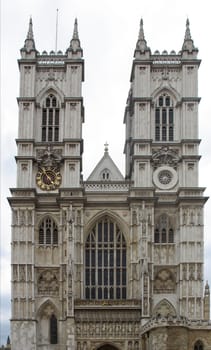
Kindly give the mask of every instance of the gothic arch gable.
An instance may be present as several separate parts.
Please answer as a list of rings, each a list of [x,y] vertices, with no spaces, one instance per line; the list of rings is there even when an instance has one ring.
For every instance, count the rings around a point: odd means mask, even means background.
[[[43,102],[46,98],[48,95],[52,94],[59,99],[60,103],[64,103],[64,94],[61,89],[53,84],[51,84],[46,86],[42,89],[41,89],[37,96],[36,101],[39,106],[42,107]]]
[[[152,94],[152,98],[153,102],[161,95],[165,93],[171,96],[173,99],[175,103],[175,105],[181,100],[181,96],[179,94],[170,84],[166,84],[165,86],[160,86],[156,89],[154,91]]]
[[[43,301],[42,301],[37,310],[37,313],[36,318],[39,319],[43,316],[42,315],[46,314],[47,317],[49,317],[53,314],[55,314],[58,319],[59,315],[59,309],[57,305],[56,305],[52,299],[48,298]]]
[[[58,228],[59,226],[59,219],[56,219],[58,218],[54,215],[51,214],[53,213],[46,213],[42,215],[38,218],[37,219],[36,226],[38,229],[43,220],[47,219],[48,218],[52,219],[55,223],[57,226]]]
[[[37,312],[37,337],[38,345],[55,344],[57,344],[58,338],[58,334],[57,325],[58,323],[59,313],[58,309],[52,300],[48,299],[43,303],[41,304]],[[54,334],[52,331],[52,319],[54,323]]]
[[[170,301],[166,299],[163,299],[154,307],[153,312],[153,316],[156,317],[166,317],[171,316],[175,317],[177,314],[176,315],[176,310],[175,308]]]
[[[91,230],[97,221],[99,221],[104,218],[107,217],[115,222],[122,232],[127,243],[128,243],[128,227],[126,223],[116,214],[109,210],[103,210],[99,212],[92,217],[87,224],[85,230],[85,239],[86,239]]]

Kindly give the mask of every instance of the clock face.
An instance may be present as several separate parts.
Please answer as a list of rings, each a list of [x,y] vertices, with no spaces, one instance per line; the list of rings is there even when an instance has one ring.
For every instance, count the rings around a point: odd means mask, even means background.
[[[57,189],[60,186],[61,182],[61,175],[58,168],[52,167],[39,167],[38,170],[36,177],[36,182],[39,187],[43,190],[44,190],[48,191]]]

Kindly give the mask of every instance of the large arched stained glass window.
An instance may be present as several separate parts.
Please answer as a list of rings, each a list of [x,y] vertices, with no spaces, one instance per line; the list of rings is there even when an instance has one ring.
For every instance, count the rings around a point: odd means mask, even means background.
[[[87,237],[85,248],[85,299],[126,299],[126,242],[123,234],[116,223],[107,217],[97,222]]]

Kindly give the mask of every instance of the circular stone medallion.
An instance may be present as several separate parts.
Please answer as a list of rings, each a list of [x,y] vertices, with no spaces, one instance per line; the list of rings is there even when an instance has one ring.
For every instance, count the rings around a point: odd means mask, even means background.
[[[178,179],[178,177],[177,172],[171,167],[167,166],[163,166],[156,169],[153,174],[153,181],[156,186],[161,189],[166,190],[173,188],[177,183]]]

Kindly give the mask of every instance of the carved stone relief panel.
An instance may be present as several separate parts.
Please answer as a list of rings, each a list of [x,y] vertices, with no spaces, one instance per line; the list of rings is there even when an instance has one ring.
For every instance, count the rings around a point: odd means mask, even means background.
[[[154,288],[154,292],[157,293],[173,293],[175,292],[176,284],[176,273],[175,268],[171,267],[172,268],[167,267],[169,268],[155,268],[155,273]],[[156,271],[157,269],[157,273]]]
[[[58,270],[56,269],[48,269],[46,270],[40,271],[40,273],[38,273],[37,288],[37,290],[38,294],[52,296],[58,296],[59,294],[59,287]]]
[[[174,245],[170,245],[166,244],[164,245],[155,245],[154,248],[154,260],[155,264],[175,264],[175,247]]]
[[[203,224],[202,209],[202,208],[195,207],[187,208],[183,207],[185,208],[182,208],[182,225],[184,226],[188,225],[189,226],[199,226]]]
[[[140,317],[140,313],[136,311],[129,313],[126,311],[114,311],[110,310],[106,311],[99,311],[97,312],[83,311],[78,311],[76,315],[76,335],[77,339],[89,337],[89,339],[94,338],[103,338],[107,337],[112,338],[121,338],[123,339],[129,337],[137,338],[139,336],[140,328],[140,323],[139,321]]]

